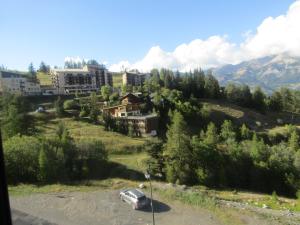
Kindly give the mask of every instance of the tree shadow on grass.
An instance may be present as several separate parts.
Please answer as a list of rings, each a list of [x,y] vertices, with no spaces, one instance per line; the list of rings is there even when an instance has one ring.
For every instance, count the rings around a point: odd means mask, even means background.
[[[165,212],[170,211],[171,207],[168,205],[164,203],[157,200],[154,200],[153,198],[153,205],[154,213],[161,213]],[[150,203],[150,199],[147,200],[149,200],[149,204],[145,207],[141,209],[138,210],[142,211],[151,213],[152,211]]]
[[[121,178],[136,181],[145,181],[145,177],[143,173],[142,172],[127,168],[126,166],[115,162],[109,162],[109,168],[108,177],[106,178]]]

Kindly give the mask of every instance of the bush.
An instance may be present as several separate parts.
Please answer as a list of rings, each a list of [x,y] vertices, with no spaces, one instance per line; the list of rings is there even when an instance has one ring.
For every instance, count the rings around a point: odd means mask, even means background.
[[[41,144],[39,140],[35,137],[23,136],[22,137],[18,136],[14,136],[6,141],[4,144],[4,149],[5,161],[7,177],[9,183],[28,182],[33,182],[37,180],[37,176],[39,173],[39,152],[41,148]]]
[[[63,102],[60,96],[59,96],[55,102],[54,103],[55,110],[56,114],[56,116],[61,117],[63,116],[65,112],[64,111]]]
[[[296,196],[299,201],[300,201],[300,191],[299,189],[296,193]]]
[[[99,178],[104,176],[106,171],[105,170],[107,159],[107,152],[104,145],[101,141],[88,141],[84,140],[86,141],[81,141],[75,144],[78,150],[78,160],[80,160],[82,175],[83,178]]]
[[[79,107],[78,103],[74,100],[67,100],[65,101],[64,102],[64,106],[63,104],[64,110],[78,110],[79,108]]]

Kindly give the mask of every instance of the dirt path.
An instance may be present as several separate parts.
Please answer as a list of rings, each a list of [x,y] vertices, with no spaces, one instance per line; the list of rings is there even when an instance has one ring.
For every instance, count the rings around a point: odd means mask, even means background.
[[[118,196],[118,191],[108,191],[101,190],[94,192],[79,192],[48,194],[35,194],[28,196],[11,198],[11,207],[15,210],[43,219],[51,223],[67,225],[83,225],[87,224],[92,225],[141,225],[152,224],[152,218],[151,209],[147,208],[143,210],[134,210],[128,205],[120,200]],[[157,201],[154,201],[156,224],[163,225],[223,225],[224,223],[214,213],[204,209],[195,208],[177,203],[167,204]],[[238,218],[238,224],[251,224],[255,225],[259,224],[266,225],[270,224],[275,225],[280,223],[273,220],[272,221],[245,213]],[[232,224],[236,224],[235,222],[232,221]]]

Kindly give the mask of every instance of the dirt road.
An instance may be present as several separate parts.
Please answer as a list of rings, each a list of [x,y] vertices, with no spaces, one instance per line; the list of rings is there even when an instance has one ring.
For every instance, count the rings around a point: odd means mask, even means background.
[[[11,207],[18,212],[26,213],[34,217],[40,218],[50,223],[66,225],[141,225],[152,224],[152,216],[150,207],[143,210],[133,210],[130,206],[119,200],[118,191],[112,191],[101,190],[93,192],[79,192],[48,194],[35,194],[27,196],[11,197]],[[156,224],[163,225],[220,225],[225,224],[214,213],[204,209],[195,208],[178,203],[166,204],[155,200],[154,204],[155,208],[155,214]],[[267,220],[261,217],[250,215],[246,213],[239,218],[238,224],[260,224],[264,225],[271,224],[281,224],[273,221]],[[235,220],[232,224],[236,224]]]

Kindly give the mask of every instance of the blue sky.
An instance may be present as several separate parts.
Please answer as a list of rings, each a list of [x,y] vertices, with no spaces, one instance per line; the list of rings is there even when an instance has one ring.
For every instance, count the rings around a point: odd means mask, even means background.
[[[31,60],[37,68],[41,60],[51,65],[63,66],[65,56],[77,56],[88,59],[93,58],[113,64],[123,60],[133,63],[142,59],[153,46],[158,46],[166,52],[172,52],[178,46],[184,43],[189,43],[196,39],[205,40],[214,35],[222,36],[227,35],[226,40],[230,43],[240,44],[245,41],[244,33],[250,30],[255,31],[265,18],[270,16],[275,17],[286,13],[293,0],[251,0],[246,1],[234,0],[197,1],[185,0],[102,0],[80,0],[76,1],[64,0],[1,0],[0,27],[0,63],[11,69],[26,69]]]

